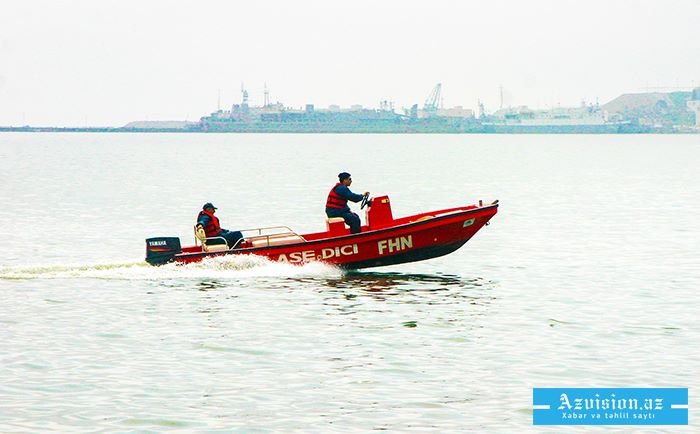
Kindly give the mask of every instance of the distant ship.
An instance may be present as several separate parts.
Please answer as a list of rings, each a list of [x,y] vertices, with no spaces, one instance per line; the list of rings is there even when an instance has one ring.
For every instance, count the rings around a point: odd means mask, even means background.
[[[645,128],[628,120],[610,119],[607,112],[597,104],[588,105],[584,103],[579,107],[556,108],[551,110],[532,110],[525,106],[513,108],[502,109],[487,117],[482,123],[484,132],[503,133],[621,133],[646,132]]]
[[[607,114],[597,105],[549,110],[532,110],[526,107],[502,109],[491,115],[475,116],[473,111],[460,106],[447,109],[440,107],[441,84],[437,84],[420,110],[416,104],[402,114],[394,112],[393,103],[382,101],[379,109],[368,109],[356,105],[344,110],[337,106],[331,106],[326,109],[316,109],[313,104],[307,104],[304,109],[293,109],[278,103],[270,103],[268,91],[265,89],[265,104],[259,108],[248,104],[248,92],[242,89],[242,104],[234,104],[230,110],[219,110],[201,118],[199,122],[188,124],[185,128],[190,131],[215,132],[289,133],[612,133],[645,132],[643,128],[628,121],[608,119]]]

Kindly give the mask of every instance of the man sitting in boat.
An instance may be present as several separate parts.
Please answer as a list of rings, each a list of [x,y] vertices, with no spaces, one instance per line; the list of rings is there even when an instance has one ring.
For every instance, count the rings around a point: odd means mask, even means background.
[[[200,212],[197,219],[197,229],[203,228],[207,238],[214,237],[224,237],[229,247],[230,248],[234,246],[238,240],[242,238],[242,233],[239,231],[231,231],[220,227],[219,219],[214,214],[218,208],[209,202],[203,205],[203,208]]]
[[[368,196],[370,192],[365,192],[364,195],[353,193],[349,188],[352,182],[351,174],[343,172],[338,175],[339,181],[330,191],[327,198],[326,207],[326,214],[329,218],[336,217],[342,217],[350,228],[353,234],[361,232],[361,221],[359,216],[351,211],[347,204],[348,200],[354,202],[360,202],[364,196]]]

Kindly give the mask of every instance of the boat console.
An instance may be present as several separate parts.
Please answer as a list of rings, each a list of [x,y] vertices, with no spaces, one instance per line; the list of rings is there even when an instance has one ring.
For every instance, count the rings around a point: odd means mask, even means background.
[[[391,205],[388,195],[373,197],[366,211],[366,220],[369,230],[376,230],[392,226],[394,223],[394,219],[392,214]]]

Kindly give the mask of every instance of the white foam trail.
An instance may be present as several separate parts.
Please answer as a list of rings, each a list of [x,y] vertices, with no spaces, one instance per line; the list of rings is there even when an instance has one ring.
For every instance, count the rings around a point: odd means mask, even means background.
[[[273,262],[264,257],[253,255],[233,255],[208,258],[200,262],[185,264],[172,263],[156,267],[142,261],[121,263],[80,265],[62,265],[27,267],[14,267],[0,268],[0,280],[60,279],[71,278],[86,278],[118,280],[155,280],[212,278],[231,279],[258,277],[298,278],[303,277],[340,277],[344,273],[339,269],[331,265],[318,262],[301,265]]]

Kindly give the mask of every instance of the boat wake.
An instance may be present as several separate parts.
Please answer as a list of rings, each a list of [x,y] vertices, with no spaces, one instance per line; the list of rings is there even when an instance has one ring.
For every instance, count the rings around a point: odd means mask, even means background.
[[[334,266],[318,262],[301,265],[273,262],[264,257],[251,255],[231,255],[209,258],[197,263],[183,264],[171,263],[156,267],[150,265],[143,261],[105,264],[59,265],[24,267],[0,267],[0,280],[64,279],[75,279],[86,278],[116,280],[156,280],[213,278],[220,279],[235,279],[257,277],[297,278],[310,277],[330,278],[343,276],[343,271]]]

